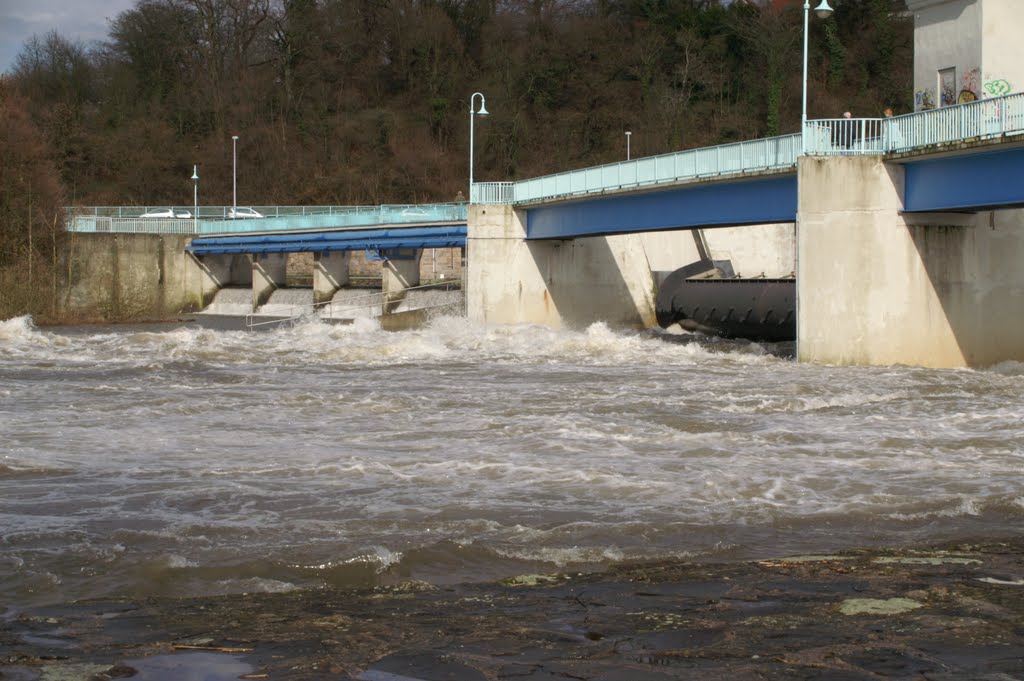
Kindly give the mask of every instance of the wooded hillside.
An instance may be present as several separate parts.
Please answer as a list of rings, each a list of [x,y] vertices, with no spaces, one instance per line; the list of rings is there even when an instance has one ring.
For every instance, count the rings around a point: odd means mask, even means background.
[[[237,135],[238,204],[325,205],[450,201],[468,187],[469,98],[482,91],[491,115],[475,119],[476,181],[517,179],[625,159],[627,130],[633,157],[798,131],[800,117],[803,2],[795,0],[778,12],[753,2],[708,0],[141,0],[113,20],[106,43],[84,46],[52,33],[26,42],[10,75],[0,80],[0,268],[48,246],[27,234],[49,234],[59,205],[192,205],[192,165],[198,165],[200,204],[221,206],[232,202],[232,135]],[[848,109],[856,116],[877,116],[889,104],[901,113],[912,109],[912,23],[902,0],[832,0],[836,11],[826,22],[810,17],[809,116],[834,117]]]

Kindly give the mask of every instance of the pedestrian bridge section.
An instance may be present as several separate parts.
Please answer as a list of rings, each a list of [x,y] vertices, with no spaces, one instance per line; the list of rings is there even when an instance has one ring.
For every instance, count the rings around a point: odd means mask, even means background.
[[[181,217],[143,217],[155,208],[147,206],[123,207],[84,207],[68,209],[68,229],[75,232],[96,233],[193,234],[199,236],[257,234],[289,232],[310,232],[371,227],[434,225],[466,225],[467,203],[456,203],[365,206],[258,206],[251,209],[260,217],[232,218],[233,206],[173,207],[170,212]]]
[[[471,189],[473,204],[510,204],[526,213],[527,239],[569,238],[592,235],[731,224],[769,223],[781,219],[794,219],[796,204],[795,181],[757,184],[754,180],[771,176],[796,176],[799,156],[829,157],[876,156],[906,168],[908,188],[906,210],[924,212],[950,209],[973,210],[1020,205],[1020,164],[1014,154],[986,155],[996,147],[1024,142],[1024,94],[1017,94],[894,117],[871,119],[829,119],[808,121],[801,135],[790,135],[635,159],[513,182],[476,183]],[[782,195],[760,191],[769,188],[780,190]],[[938,162],[937,155],[956,155]]]

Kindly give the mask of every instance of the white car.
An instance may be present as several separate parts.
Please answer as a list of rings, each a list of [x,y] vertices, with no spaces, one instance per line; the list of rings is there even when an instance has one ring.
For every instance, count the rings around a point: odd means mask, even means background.
[[[139,216],[142,218],[168,218],[187,219],[192,217],[190,212],[185,210],[176,210],[169,208],[165,209],[154,209],[146,212]]]
[[[242,207],[237,208],[229,209],[228,214],[228,219],[260,218],[265,216],[252,208]]]

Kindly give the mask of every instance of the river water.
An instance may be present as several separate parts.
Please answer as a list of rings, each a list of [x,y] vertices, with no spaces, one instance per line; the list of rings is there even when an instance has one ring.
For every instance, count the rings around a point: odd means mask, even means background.
[[[0,602],[11,609],[102,596],[195,595],[286,590],[317,585],[369,585],[416,579],[437,583],[492,579],[530,572],[598,570],[614,561],[668,558],[747,559],[859,547],[1007,536],[1024,527],[1024,364],[1010,363],[983,370],[835,367],[795,363],[781,348],[647,332],[615,332],[600,324],[572,332],[531,326],[487,327],[443,316],[424,329],[390,333],[366,318],[346,327],[309,322],[261,333],[207,330],[195,324],[39,329],[27,317],[0,321]]]

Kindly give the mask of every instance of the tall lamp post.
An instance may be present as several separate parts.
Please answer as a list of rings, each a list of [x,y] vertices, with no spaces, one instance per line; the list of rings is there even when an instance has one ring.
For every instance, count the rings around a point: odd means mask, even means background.
[[[199,177],[197,173],[197,165],[194,165],[194,171],[191,178],[194,183],[194,200],[193,223],[193,233],[197,233],[198,202],[197,198],[198,194],[198,183]]]
[[[476,92],[471,95],[470,108],[470,152],[469,175],[469,201],[473,203],[475,199],[473,189],[474,182],[473,175],[474,149],[474,121],[475,115],[488,115],[489,113],[485,107],[485,99],[483,93]],[[479,110],[476,110],[474,104],[475,98],[479,96],[480,100],[480,105]]]
[[[626,131],[625,133],[626,139],[627,161],[631,159],[630,141],[631,135],[631,131]]]
[[[809,0],[804,0],[803,8],[804,12],[803,17],[804,21],[803,32],[803,61],[802,94],[801,140],[801,152],[805,151],[803,139],[807,120],[808,59],[808,19],[810,7]],[[831,15],[834,10],[828,3],[827,0],[821,0],[820,4],[815,8],[815,12],[818,17],[822,19],[826,19]]]
[[[233,146],[233,208],[231,217],[235,219],[237,212],[237,145],[238,135],[232,136]]]

